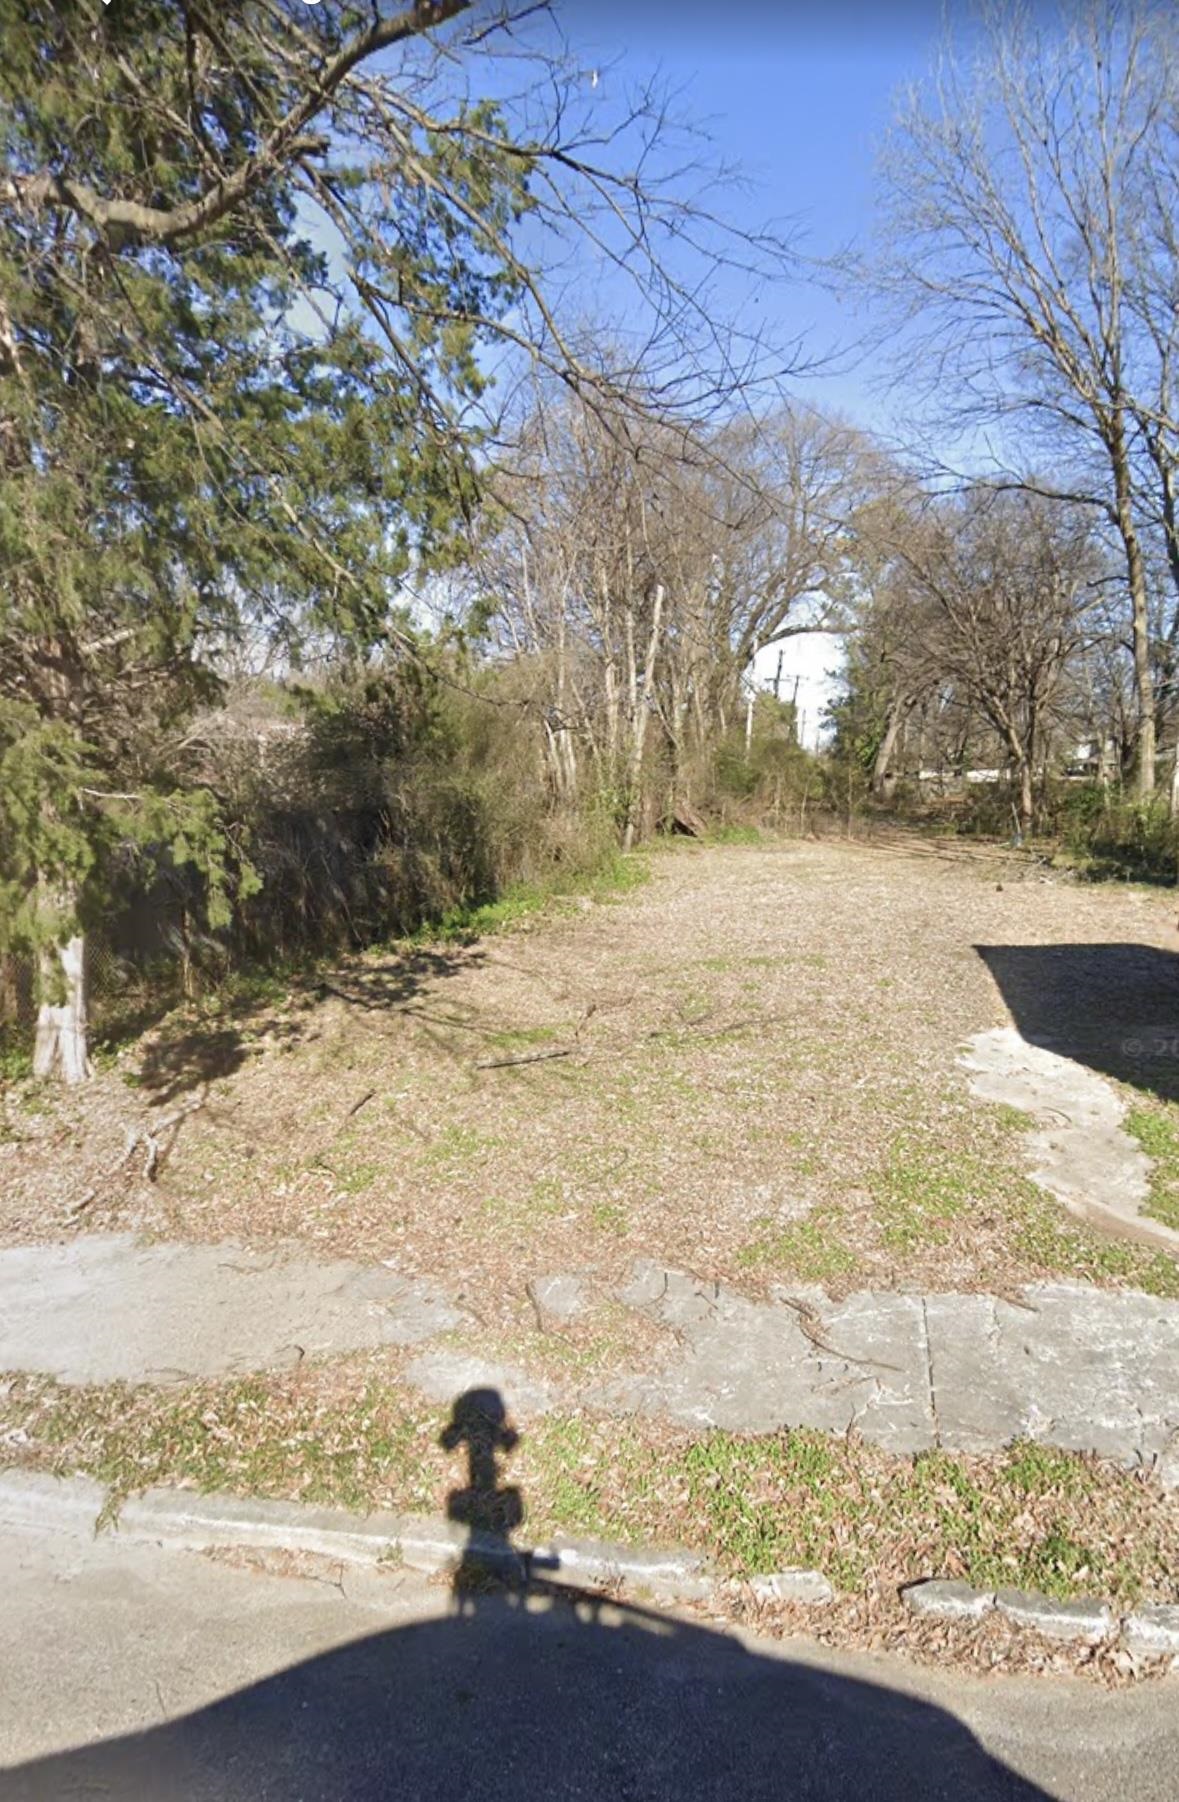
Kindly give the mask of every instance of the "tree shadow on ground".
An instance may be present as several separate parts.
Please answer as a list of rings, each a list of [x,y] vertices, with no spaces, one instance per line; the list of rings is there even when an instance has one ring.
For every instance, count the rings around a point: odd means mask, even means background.
[[[395,1008],[429,996],[435,984],[486,962],[486,954],[478,948],[457,947],[452,950],[415,950],[380,961],[369,960],[343,966],[318,982],[320,991],[364,1010]]]
[[[232,1024],[215,1027],[195,1026],[183,1032],[166,1034],[145,1044],[140,1063],[139,1083],[149,1093],[154,1104],[162,1106],[191,1090],[209,1085],[233,1074],[244,1064],[248,1046],[241,1030]]]
[[[292,1045],[307,1035],[315,999],[333,998],[361,1010],[412,1013],[431,1026],[481,1032],[470,1011],[446,1014],[429,1011],[437,983],[486,961],[483,951],[457,948],[453,951],[421,950],[375,962],[367,960],[346,963],[325,974],[291,984],[299,1011],[293,1018],[247,994],[223,1009],[214,1020],[166,1021],[158,1035],[143,1044],[138,1081],[156,1106],[163,1106],[194,1090],[205,1089],[240,1070],[251,1053],[251,1040],[263,1032],[268,1042]]]
[[[455,1604],[450,1616],[368,1636],[292,1666],[172,1723],[26,1764],[0,1777],[1,1802],[50,1802],[83,1794],[116,1796],[130,1802],[466,1802],[573,1802],[762,1802],[906,1802],[944,1796],[983,1802],[1048,1802],[1047,1794],[1002,1764],[950,1713],[900,1692],[793,1660],[749,1651],[733,1636],[538,1578],[537,1567],[560,1562],[517,1552],[508,1539],[523,1514],[518,1491],[498,1484],[497,1456],[517,1443],[497,1391],[476,1389],[459,1398],[441,1442],[446,1449],[467,1448],[469,1482],[451,1494],[450,1516],[470,1528],[470,1543],[454,1578]]]
[[[1170,1100],[1179,1100],[1179,955],[1146,944],[1103,943],[1012,946],[978,945],[975,949],[988,967],[1023,1039],[1099,1072]]]

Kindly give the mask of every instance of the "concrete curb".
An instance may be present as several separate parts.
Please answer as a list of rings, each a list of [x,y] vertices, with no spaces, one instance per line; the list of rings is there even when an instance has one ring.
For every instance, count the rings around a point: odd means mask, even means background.
[[[559,1539],[528,1551],[518,1550],[497,1537],[437,1517],[379,1512],[366,1516],[305,1504],[156,1488],[124,1501],[109,1529],[122,1541],[201,1551],[231,1548],[309,1553],[361,1568],[397,1561],[427,1575],[451,1571],[463,1562],[519,1581],[534,1573],[550,1580],[643,1592],[665,1601],[699,1600],[712,1593],[717,1580],[702,1556],[677,1548],[639,1548],[604,1541]],[[45,1528],[78,1537],[92,1535],[108,1499],[105,1490],[92,1480],[17,1469],[0,1472],[0,1527]]]
[[[101,1484],[84,1477],[58,1478],[46,1473],[15,1468],[0,1471],[0,1525],[56,1531],[75,1536],[92,1535],[106,1502],[107,1492]]]
[[[1053,1640],[1091,1646],[1119,1643],[1119,1657],[1126,1653],[1132,1659],[1172,1658],[1172,1669],[1179,1670],[1179,1605],[1141,1606],[1124,1616],[1116,1615],[1109,1605],[1095,1598],[1060,1601],[1038,1593],[1011,1590],[983,1591],[962,1582],[932,1579],[909,1584],[901,1591],[904,1604],[916,1616],[953,1620],[976,1620],[996,1611],[1014,1625]]]
[[[745,1593],[760,1603],[785,1601],[810,1608],[826,1608],[836,1595],[820,1571],[793,1570],[752,1577],[743,1583],[725,1582],[701,1555],[681,1548],[632,1547],[608,1541],[559,1539],[528,1551],[518,1550],[501,1539],[437,1517],[376,1512],[367,1516],[304,1504],[155,1488],[125,1501],[110,1529],[121,1541],[198,1551],[238,1548],[314,1554],[351,1566],[371,1569],[390,1561],[426,1574],[446,1573],[464,1564],[520,1582],[534,1575],[559,1583],[622,1591],[667,1603],[706,1600],[725,1591]],[[901,1598],[914,1615],[973,1621],[997,1609],[1015,1626],[1053,1638],[1096,1645],[1118,1641],[1125,1655],[1136,1660],[1171,1656],[1172,1669],[1179,1671],[1179,1605],[1143,1606],[1121,1618],[1098,1599],[1060,1603],[1039,1595],[975,1590],[963,1583],[932,1580],[906,1585]],[[109,1495],[97,1481],[18,1469],[0,1470],[0,1528],[56,1532],[77,1538],[94,1536]]]

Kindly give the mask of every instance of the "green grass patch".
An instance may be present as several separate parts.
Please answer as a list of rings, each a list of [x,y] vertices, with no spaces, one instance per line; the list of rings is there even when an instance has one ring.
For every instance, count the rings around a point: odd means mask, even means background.
[[[547,1177],[536,1180],[532,1185],[529,1195],[530,1204],[538,1213],[553,1215],[561,1212],[565,1205],[565,1196],[564,1187],[559,1178]]]
[[[544,1497],[543,1506],[546,1519],[555,1527],[572,1534],[603,1536],[609,1527],[602,1510],[600,1487],[596,1480],[593,1435],[587,1423],[579,1417],[568,1418],[550,1417],[540,1422],[531,1436],[529,1448],[529,1467],[537,1472]]]
[[[763,836],[758,827],[733,823],[719,826],[708,831],[701,842],[706,845],[713,846],[756,845],[763,843]]]
[[[336,1168],[332,1172],[336,1189],[341,1193],[348,1195],[356,1195],[369,1188],[381,1173],[381,1167],[377,1164],[358,1160]]]
[[[1037,1123],[1034,1116],[1008,1103],[1000,1103],[993,1106],[992,1112],[995,1122],[999,1129],[1005,1132],[1025,1132],[1033,1129]]]
[[[496,1137],[482,1134],[470,1128],[453,1124],[444,1128],[434,1141],[422,1154],[422,1161],[433,1166],[460,1166],[469,1163],[485,1152],[496,1148],[500,1142]]]
[[[977,1161],[955,1153],[937,1143],[901,1133],[892,1141],[884,1165],[870,1184],[882,1241],[896,1250],[910,1250],[924,1243],[944,1243],[949,1223],[964,1214],[984,1175]]]
[[[1125,1128],[1137,1141],[1152,1162],[1149,1196],[1143,1207],[1143,1212],[1179,1231],[1179,1112],[1162,1101],[1155,1100],[1132,1107],[1125,1118]]]
[[[1060,1449],[1037,1442],[1028,1441],[1014,1447],[1007,1458],[1007,1475],[1012,1483],[1026,1494],[1034,1496],[1052,1493],[1082,1498],[1092,1491],[1092,1477],[1088,1466],[1074,1456]]]
[[[509,930],[546,911],[560,911],[572,896],[585,895],[600,903],[617,902],[650,880],[650,862],[644,855],[615,853],[588,871],[558,874],[545,882],[522,882],[511,885],[499,897],[479,904],[463,903],[450,908],[438,918],[425,923],[404,943],[413,947],[441,943],[469,943],[480,938]]]
[[[541,911],[552,899],[552,891],[540,884],[520,883],[513,885],[495,900],[479,904],[460,904],[448,910],[436,921],[425,923],[407,942],[414,945],[437,943],[469,943],[479,938],[508,930]]]
[[[590,872],[571,883],[567,881],[561,885],[561,892],[586,894],[598,902],[607,903],[618,902],[647,884],[651,878],[651,865],[648,857],[640,853],[617,853]]]
[[[60,1472],[82,1470],[108,1486],[116,1505],[124,1496],[157,1483],[178,1483],[199,1488],[367,1509],[396,1472],[397,1495],[427,1506],[431,1494],[423,1476],[429,1469],[433,1414],[407,1405],[404,1395],[390,1387],[368,1382],[347,1402],[256,1378],[195,1385],[174,1392],[119,1384],[90,1389],[41,1384],[0,1405],[0,1421],[16,1414],[33,1424],[44,1463]]]
[[[1137,1244],[1107,1238],[1063,1225],[1059,1207],[1028,1181],[1015,1185],[1019,1220],[1013,1242],[1014,1251],[1045,1272],[1101,1283],[1115,1281],[1159,1297],[1179,1299],[1179,1261],[1162,1251],[1154,1252]]]
[[[848,1277],[858,1267],[857,1255],[840,1237],[835,1224],[836,1215],[825,1213],[779,1227],[764,1217],[753,1224],[761,1230],[738,1253],[737,1261],[742,1267],[788,1272],[807,1282],[821,1282]]]
[[[716,1556],[740,1574],[800,1565],[821,1568],[840,1587],[854,1592],[880,1567],[894,1571],[907,1562],[901,1545],[913,1542],[908,1564],[913,1576],[955,1574],[981,1586],[1015,1585],[1060,1597],[1095,1592],[1135,1599],[1146,1581],[1166,1591],[1169,1535],[1161,1506],[1153,1535],[1132,1550],[1111,1546],[1105,1535],[1116,1520],[1116,1495],[1140,1514],[1142,1487],[1124,1473],[1099,1472],[1093,1461],[1038,1446],[1018,1445],[988,1460],[956,1458],[942,1452],[895,1460],[811,1432],[795,1431],[762,1441],[715,1433],[684,1452],[681,1463],[692,1504],[704,1517]]]

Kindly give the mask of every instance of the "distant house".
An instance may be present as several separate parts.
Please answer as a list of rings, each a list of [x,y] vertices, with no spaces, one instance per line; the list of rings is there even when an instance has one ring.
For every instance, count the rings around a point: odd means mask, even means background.
[[[992,784],[1006,779],[1006,772],[999,769],[952,769],[920,769],[917,779],[921,783],[935,785],[946,791],[960,790],[965,785]]]
[[[1111,738],[1103,742],[1096,740],[1082,741],[1075,745],[1072,754],[1065,764],[1063,774],[1067,780],[1098,780],[1110,777],[1117,768],[1116,746]]]

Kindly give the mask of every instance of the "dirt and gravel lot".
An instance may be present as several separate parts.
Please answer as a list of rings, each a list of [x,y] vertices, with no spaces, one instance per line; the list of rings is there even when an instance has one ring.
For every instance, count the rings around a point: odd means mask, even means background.
[[[298,1241],[443,1282],[499,1334],[530,1330],[529,1280],[551,1270],[577,1270],[612,1285],[641,1254],[757,1291],[776,1281],[817,1282],[835,1294],[874,1286],[999,1290],[1051,1272],[1179,1294],[1179,1263],[1081,1226],[1027,1181],[1019,1115],[972,1100],[956,1057],[969,1034],[1016,1016],[1023,1027],[1049,992],[1095,1068],[1172,1094],[1171,1045],[1151,1041],[1136,1070],[1118,1009],[1154,1007],[1178,945],[1171,899],[1159,892],[1062,880],[1009,857],[830,841],[675,849],[649,857],[650,879],[607,904],[572,902],[472,945],[380,952],[279,990],[253,1007],[175,1014],[121,1053],[84,1093],[62,1097],[20,1084],[4,1093],[0,1155],[0,1235],[7,1244],[132,1225],[164,1238]]]
[[[974,1098],[958,1056],[970,1035],[1011,1022],[1123,1088],[1129,1124],[1153,1160],[1160,1209],[1179,1191],[1178,937],[1169,896],[1139,888],[1083,885],[993,850],[829,841],[667,849],[631,867],[648,877],[602,899],[569,898],[473,944],[394,948],[235,999],[175,1013],[104,1059],[102,1075],[74,1095],[17,1082],[0,1091],[0,1244],[36,1244],[101,1233],[252,1248],[239,1265],[266,1267],[268,1250],[355,1257],[445,1296],[464,1322],[435,1346],[449,1370],[499,1360],[517,1405],[536,1382],[564,1399],[528,1423],[510,1474],[528,1498],[530,1527],[643,1539],[671,1535],[739,1573],[804,1561],[831,1573],[842,1596],[821,1629],[835,1643],[898,1644],[935,1659],[1048,1668],[1082,1663],[1111,1682],[1126,1677],[1113,1652],[1096,1658],[983,1628],[959,1633],[914,1622],[899,1600],[899,1584],[929,1573],[1023,1584],[1057,1594],[1172,1600],[1178,1502],[1153,1472],[1021,1440],[983,1455],[890,1455],[858,1438],[797,1429],[752,1435],[604,1414],[577,1399],[676,1353],[676,1330],[618,1299],[637,1258],[726,1283],[750,1297],[882,1289],[993,1292],[1024,1308],[1021,1284],[1058,1273],[1100,1286],[1179,1296],[1179,1259],[1079,1222],[1028,1178],[1027,1116]],[[291,1368],[186,1385],[70,1384],[16,1372],[0,1382],[0,1441],[6,1461],[98,1476],[119,1496],[155,1481],[352,1505],[442,1507],[454,1470],[438,1451],[445,1406],[416,1383],[400,1346],[302,1360]],[[585,1305],[557,1319],[540,1299],[553,1272],[575,1281]]]

